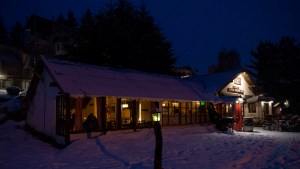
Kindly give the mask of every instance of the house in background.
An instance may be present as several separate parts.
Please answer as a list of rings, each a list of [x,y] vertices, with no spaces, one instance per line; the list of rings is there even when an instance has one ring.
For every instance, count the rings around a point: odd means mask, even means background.
[[[260,93],[255,92],[255,85],[249,74],[243,70],[234,70],[232,71],[224,72],[212,74],[202,75],[194,78],[198,81],[202,83],[204,87],[206,92],[210,94],[213,98],[211,100],[214,104],[217,111],[224,117],[235,117],[235,124],[234,129],[237,131],[241,131],[243,127],[243,117],[252,117],[256,124],[260,123],[263,118],[268,115],[272,115],[272,98],[265,97]]]
[[[51,20],[35,15],[31,15],[27,21],[25,28],[24,35],[24,43],[23,54],[27,59],[30,66],[33,67],[36,61],[36,58],[41,55],[45,55],[61,57],[63,58],[71,52],[69,51],[73,51],[76,46],[76,42],[75,40],[79,31],[75,28],[70,27],[66,25],[61,24],[53,20]]]
[[[161,126],[176,125],[182,125],[208,123],[208,117],[206,109],[206,101],[208,99],[200,84],[189,80],[169,76],[146,73],[129,70],[108,68],[77,63],[54,59],[42,56],[40,62],[41,67],[36,72],[31,83],[30,89],[27,93],[30,105],[27,115],[27,123],[36,130],[44,133],[49,136],[54,138],[59,144],[68,144],[70,141],[95,135],[108,130],[117,130],[130,128],[135,130],[140,127],[149,127],[148,124],[152,124],[151,112],[155,108],[161,109],[160,120]]]
[[[16,86],[20,88],[22,90],[27,90],[29,86],[32,75],[30,69],[24,65],[24,59],[22,53],[17,49],[13,47],[5,45],[0,45],[0,89],[3,90],[11,86]]]
[[[7,45],[0,44],[0,90],[3,90],[7,87],[16,86],[23,90],[27,90],[33,75],[32,69],[34,69],[35,64],[37,56],[42,55],[47,55],[63,57],[73,50],[75,42],[76,34],[77,30],[50,20],[44,18],[36,15],[33,15],[28,18],[24,31],[23,37],[24,43],[22,48],[17,48]]]

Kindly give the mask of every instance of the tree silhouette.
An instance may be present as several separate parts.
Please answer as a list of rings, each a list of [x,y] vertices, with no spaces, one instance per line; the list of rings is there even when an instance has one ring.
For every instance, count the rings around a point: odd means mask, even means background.
[[[24,39],[23,35],[24,33],[24,29],[20,22],[16,22],[14,26],[13,26],[11,31],[10,34],[11,41],[11,45],[16,47],[21,48],[23,47]]]
[[[251,60],[251,64],[248,66],[256,79],[257,85],[261,86],[262,90],[267,94],[274,97],[280,101],[289,100],[291,105],[299,109],[300,95],[300,68],[298,64],[300,63],[300,45],[294,38],[288,37],[282,37],[279,42],[275,43],[269,41],[261,42],[258,45],[256,49],[251,51],[250,53],[253,57]]]
[[[9,37],[8,32],[4,24],[2,19],[0,17],[0,44],[8,44],[9,42]]]
[[[64,13],[60,13],[56,18],[56,23],[58,23],[62,25],[66,25],[66,20],[63,14]]]
[[[238,52],[234,49],[230,50],[226,50],[225,48],[221,50],[218,55],[218,61],[216,65],[213,65],[208,68],[208,73],[215,73],[228,71],[237,69],[241,68],[240,60],[240,56]]]
[[[107,4],[98,14],[94,16],[88,10],[81,19],[80,30],[80,37],[78,57],[84,62],[102,65],[127,68],[158,73],[170,73],[177,59],[173,55],[171,43],[165,37],[159,27],[155,24],[152,16],[150,16],[144,4],[136,7],[127,0],[121,0],[115,3],[112,2]]]
[[[67,16],[67,18],[65,22],[67,26],[71,27],[72,28],[76,28],[78,25],[76,17],[75,17],[73,12],[72,11],[68,11]]]
[[[76,60],[81,61],[79,62],[84,62],[92,64],[101,65],[105,65],[106,62],[101,51],[101,46],[100,42],[101,42],[99,34],[99,30],[97,27],[97,22],[99,22],[97,18],[93,15],[89,9],[87,9],[84,15],[81,17],[79,29],[78,50],[77,54],[75,56]]]

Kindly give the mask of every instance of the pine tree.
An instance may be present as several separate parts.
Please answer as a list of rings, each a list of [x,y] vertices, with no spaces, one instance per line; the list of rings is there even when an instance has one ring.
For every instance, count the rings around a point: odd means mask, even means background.
[[[300,63],[300,45],[294,38],[288,37],[282,37],[279,42],[275,43],[269,41],[261,42],[258,45],[256,49],[251,51],[250,53],[253,57],[251,61],[251,65],[248,66],[256,79],[257,85],[261,87],[264,92],[280,101],[289,100],[294,107],[300,109],[300,68],[298,64]]]
[[[73,12],[72,11],[68,11],[67,16],[66,22],[65,20],[67,26],[72,28],[76,28],[78,25],[76,17],[75,17]]]
[[[115,3],[108,3],[98,14],[93,17],[87,12],[81,20],[80,28],[81,36],[81,41],[79,47],[79,54],[85,58],[82,58],[85,62],[116,67],[120,67],[158,73],[170,73],[176,61],[172,51],[172,44],[168,41],[166,39],[159,27],[154,23],[154,18],[150,16],[144,4],[137,8],[127,0],[121,0]],[[95,27],[89,26],[95,24]]]
[[[12,28],[11,32],[10,33],[12,47],[13,46],[20,48],[23,47],[24,39],[23,35],[24,33],[24,29],[20,22],[16,22],[16,23]]]
[[[0,19],[0,44],[8,44],[9,42],[9,37],[8,32],[1,18]]]
[[[209,67],[208,69],[208,73],[215,73],[228,71],[237,69],[241,68],[240,60],[240,56],[238,52],[234,49],[230,50],[228,50],[224,48],[224,49],[221,50],[218,55],[218,60],[217,64]]]
[[[66,20],[63,14],[64,13],[60,13],[57,17],[56,19],[56,23],[58,23],[62,25],[66,25]]]
[[[84,15],[81,17],[79,29],[78,50],[77,54],[75,54],[75,60],[88,63],[100,65],[103,65],[104,61],[99,61],[99,57],[95,57],[100,55],[101,54],[98,49],[97,47],[99,42],[98,37],[98,33],[97,31],[95,18],[92,14],[90,10],[91,9],[87,9]]]

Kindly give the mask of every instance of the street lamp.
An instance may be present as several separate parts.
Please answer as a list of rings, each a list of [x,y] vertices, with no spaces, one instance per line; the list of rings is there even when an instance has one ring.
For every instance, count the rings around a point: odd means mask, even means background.
[[[159,109],[158,108],[154,108],[152,111],[152,116],[154,131],[156,143],[155,150],[154,165],[154,169],[162,169],[162,145],[163,147],[162,135],[160,123],[160,115],[161,113]]]
[[[152,118],[153,122],[160,122],[160,115],[161,113],[159,109],[158,108],[154,108],[152,112]]]

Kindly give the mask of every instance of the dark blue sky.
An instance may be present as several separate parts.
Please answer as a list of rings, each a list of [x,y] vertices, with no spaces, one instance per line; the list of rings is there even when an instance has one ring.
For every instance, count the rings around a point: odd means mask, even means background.
[[[169,40],[173,43],[174,52],[178,59],[177,66],[182,66],[189,65],[194,68],[199,70],[199,73],[206,73],[207,67],[217,62],[217,55],[222,48],[231,49],[235,48],[240,53],[242,61],[242,65],[248,64],[250,58],[249,51],[253,50],[261,40],[268,40],[276,42],[283,36],[293,36],[300,42],[300,0],[294,0],[216,0],[144,0],[148,10]],[[96,14],[104,4],[111,0],[7,0],[0,3],[0,16],[6,24],[10,27],[17,21],[25,22],[27,16],[34,13],[46,18],[51,19],[61,13],[66,14],[68,10],[72,10],[78,18],[89,8]],[[142,0],[133,0],[134,3],[138,3]]]

